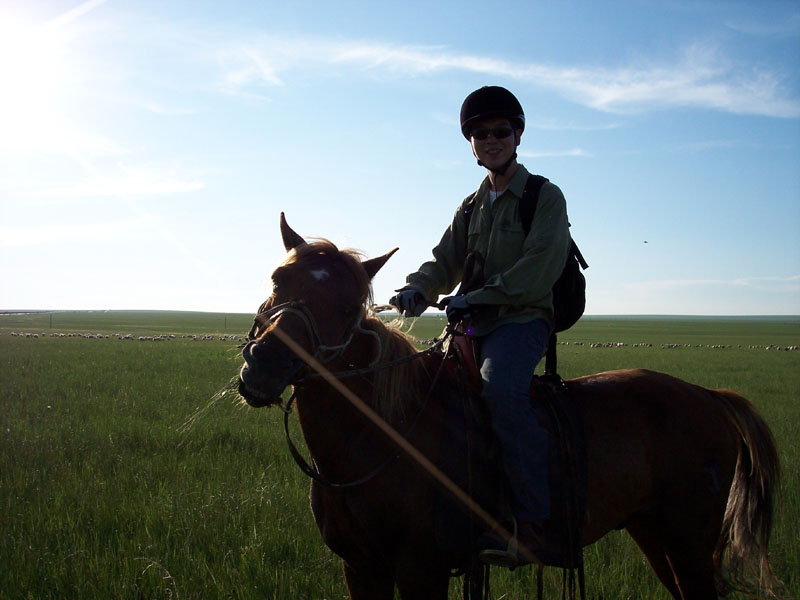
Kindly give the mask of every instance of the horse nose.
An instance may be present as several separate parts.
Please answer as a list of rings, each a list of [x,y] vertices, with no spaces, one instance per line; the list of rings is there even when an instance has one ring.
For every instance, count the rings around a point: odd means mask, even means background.
[[[254,341],[250,341],[243,347],[242,351],[242,355],[246,364],[250,364],[254,360],[253,351],[255,346],[258,343]]]
[[[246,344],[242,351],[243,358],[247,364],[251,366],[255,364],[259,364],[265,366],[281,359],[282,355],[281,348],[270,342],[260,342],[255,340]]]
[[[260,340],[251,340],[245,344],[242,350],[242,354],[246,360],[262,361],[267,360],[267,355],[278,353],[281,351],[280,345],[273,344],[273,340],[258,341]]]

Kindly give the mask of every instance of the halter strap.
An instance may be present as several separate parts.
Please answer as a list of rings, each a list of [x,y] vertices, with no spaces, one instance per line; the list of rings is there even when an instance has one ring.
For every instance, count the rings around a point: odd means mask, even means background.
[[[305,326],[306,331],[311,339],[314,357],[324,364],[337,358],[347,346],[351,343],[355,329],[360,328],[362,317],[360,313],[353,325],[349,328],[347,337],[341,344],[333,345],[323,344],[315,322],[314,316],[305,304],[299,301],[289,301],[273,307],[257,314],[254,320],[254,324],[248,335],[248,339],[255,340],[259,330],[259,325],[265,326],[272,321],[285,314],[291,314],[299,318]]]

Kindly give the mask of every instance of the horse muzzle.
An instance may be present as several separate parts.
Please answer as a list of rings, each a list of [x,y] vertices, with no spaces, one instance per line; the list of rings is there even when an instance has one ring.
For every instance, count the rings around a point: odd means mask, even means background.
[[[239,379],[239,393],[250,406],[258,408],[280,403],[283,390],[298,379],[298,376],[303,369],[304,363],[279,342],[271,341],[251,341],[243,348],[242,353],[245,362],[240,370]]]

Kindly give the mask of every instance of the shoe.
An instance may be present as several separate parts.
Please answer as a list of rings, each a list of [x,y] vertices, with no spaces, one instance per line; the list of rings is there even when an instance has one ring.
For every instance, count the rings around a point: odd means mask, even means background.
[[[483,536],[479,542],[479,559],[486,564],[514,569],[515,567],[541,561],[535,556],[545,548],[545,543],[542,528],[534,523],[522,523],[517,528],[517,523],[514,519],[511,530],[513,535],[509,538],[501,535],[496,531],[489,532]]]

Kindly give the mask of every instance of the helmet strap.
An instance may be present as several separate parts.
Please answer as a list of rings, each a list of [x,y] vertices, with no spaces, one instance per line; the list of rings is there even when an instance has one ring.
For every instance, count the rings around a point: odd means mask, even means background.
[[[504,176],[511,164],[515,161],[517,157],[517,153],[515,151],[510,158],[499,168],[495,169],[487,166],[479,159],[477,161],[478,165],[485,168],[495,174],[495,175]]]

